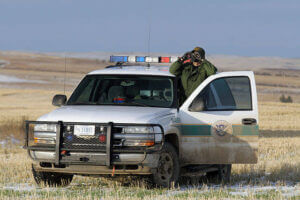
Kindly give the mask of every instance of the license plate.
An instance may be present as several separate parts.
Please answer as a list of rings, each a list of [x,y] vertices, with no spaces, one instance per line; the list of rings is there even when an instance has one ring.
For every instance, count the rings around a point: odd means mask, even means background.
[[[91,136],[95,135],[95,126],[81,125],[75,125],[74,128],[74,135],[79,136]]]

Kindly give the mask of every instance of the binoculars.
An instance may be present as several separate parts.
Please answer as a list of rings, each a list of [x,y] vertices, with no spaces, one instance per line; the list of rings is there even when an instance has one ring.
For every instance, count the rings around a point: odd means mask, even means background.
[[[182,56],[183,60],[191,60],[191,62],[199,62],[203,59],[205,58],[202,56],[201,55],[199,52],[196,51],[193,51],[185,53],[183,57]]]

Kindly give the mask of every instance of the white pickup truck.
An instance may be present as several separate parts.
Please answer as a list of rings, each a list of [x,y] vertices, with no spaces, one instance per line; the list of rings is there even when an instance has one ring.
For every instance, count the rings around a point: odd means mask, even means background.
[[[112,66],[105,69],[91,72],[82,80],[69,99],[64,95],[56,95],[53,99],[53,105],[61,107],[41,117],[36,121],[26,121],[26,128],[25,147],[33,161],[32,169],[34,177],[37,183],[45,183],[51,185],[66,185],[70,183],[74,175],[106,176],[129,175],[150,175],[157,186],[169,187],[171,183],[176,183],[180,176],[190,172],[204,174],[210,179],[214,178],[220,181],[229,181],[231,170],[231,164],[242,163],[257,163],[258,134],[258,112],[256,86],[253,72],[247,71],[221,72],[207,78],[188,98],[182,105],[178,105],[177,96],[177,78],[169,72],[168,67],[152,66]]]

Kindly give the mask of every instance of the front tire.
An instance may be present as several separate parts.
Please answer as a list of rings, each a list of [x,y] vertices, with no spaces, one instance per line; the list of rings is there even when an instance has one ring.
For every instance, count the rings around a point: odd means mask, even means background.
[[[232,165],[230,164],[225,164],[221,165],[218,165],[218,170],[216,171],[206,173],[206,176],[209,182],[214,182],[220,184],[225,184],[230,182],[231,170]]]
[[[70,184],[73,178],[73,175],[59,173],[51,172],[39,172],[35,170],[33,166],[32,167],[32,171],[35,182],[39,185],[44,186],[62,186],[62,187],[66,186]]]
[[[153,182],[156,186],[161,187],[169,187],[176,184],[178,180],[180,171],[178,155],[173,145],[167,142],[165,142],[165,143],[160,154],[160,156],[158,166],[155,170],[152,176]]]

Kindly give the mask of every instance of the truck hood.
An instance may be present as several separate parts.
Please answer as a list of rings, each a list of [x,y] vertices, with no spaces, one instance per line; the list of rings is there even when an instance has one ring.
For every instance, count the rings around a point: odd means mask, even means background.
[[[110,122],[117,123],[158,123],[161,118],[174,113],[176,109],[172,108],[166,108],[144,107],[122,106],[77,106],[64,106],[53,111],[39,118],[38,121],[53,121],[76,122],[106,123]]]

